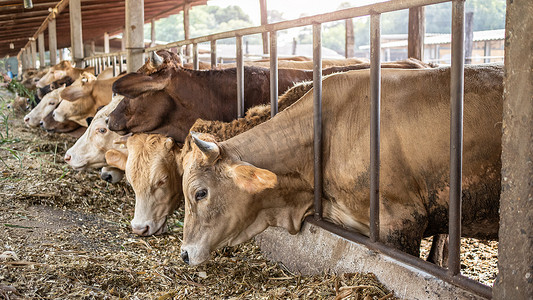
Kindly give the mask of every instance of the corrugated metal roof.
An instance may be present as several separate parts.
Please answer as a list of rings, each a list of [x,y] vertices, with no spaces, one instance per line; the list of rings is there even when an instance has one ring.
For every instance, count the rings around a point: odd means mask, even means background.
[[[68,1],[33,0],[33,9],[25,9],[22,0],[2,0],[0,4],[0,57],[17,55],[21,48],[25,47],[31,37],[37,37],[37,32],[52,10],[59,5],[60,13],[56,16],[57,38],[58,48],[70,47],[70,26],[68,6]],[[88,41],[94,40],[99,45],[103,45],[103,36],[106,31],[112,34],[122,31],[125,23],[125,0],[112,1],[108,0],[81,0],[83,40]],[[144,0],[144,14],[145,22],[175,14],[181,11],[185,2],[189,2],[191,6],[205,5],[208,0],[171,0]],[[48,49],[48,31],[45,29],[45,48]],[[10,49],[10,43],[14,44],[14,49]]]
[[[477,31],[473,32],[473,41],[479,41],[502,40],[505,38],[505,29],[499,29],[495,30]],[[424,41],[425,46],[426,45],[447,44],[451,42],[451,34],[426,34]],[[406,40],[402,40],[398,41],[394,41],[380,44],[382,48],[394,48],[407,47],[408,41]],[[369,45],[365,45],[358,48],[362,50],[369,49]]]

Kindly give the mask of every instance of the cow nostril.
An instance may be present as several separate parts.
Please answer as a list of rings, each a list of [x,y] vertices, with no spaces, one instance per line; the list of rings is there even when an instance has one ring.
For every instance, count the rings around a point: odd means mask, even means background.
[[[111,183],[113,178],[111,174],[107,173],[102,175],[102,179],[107,182]]]
[[[68,162],[71,160],[71,155],[67,154],[66,154],[64,158],[65,161]]]
[[[188,252],[186,251],[182,251],[181,253],[181,257],[183,261],[187,264],[189,264],[189,259]]]
[[[24,120],[24,122],[29,122],[30,118],[29,117],[25,117]]]
[[[45,122],[41,121],[39,123],[41,127],[45,124],[43,123]]]

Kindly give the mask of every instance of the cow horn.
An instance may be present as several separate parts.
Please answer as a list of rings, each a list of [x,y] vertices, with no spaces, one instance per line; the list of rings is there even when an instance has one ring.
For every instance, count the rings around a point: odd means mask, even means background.
[[[213,142],[208,142],[203,140],[198,137],[199,133],[192,131],[191,130],[191,135],[195,143],[202,152],[207,157],[208,163],[214,162],[219,155],[220,154],[220,150],[217,144]]]
[[[153,62],[156,67],[161,65],[163,62],[163,58],[160,56],[154,51],[152,53],[152,58]]]

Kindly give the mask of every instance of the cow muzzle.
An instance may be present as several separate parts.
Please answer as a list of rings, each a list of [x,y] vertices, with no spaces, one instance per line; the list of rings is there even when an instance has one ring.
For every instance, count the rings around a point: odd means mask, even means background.
[[[140,236],[145,236],[158,235],[162,234],[166,232],[166,217],[159,222],[155,222],[150,220],[151,221],[139,222],[135,221],[135,219],[131,221],[132,231],[136,234]]]
[[[205,262],[210,259],[210,252],[208,248],[200,247],[197,245],[182,245],[181,249],[181,253],[180,255],[183,261],[187,264],[191,266],[199,265]]]

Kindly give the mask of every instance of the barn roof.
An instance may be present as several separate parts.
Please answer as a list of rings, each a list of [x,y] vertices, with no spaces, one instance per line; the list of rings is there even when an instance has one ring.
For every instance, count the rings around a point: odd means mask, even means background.
[[[55,9],[58,13],[56,17],[57,37],[57,44],[58,48],[70,47],[70,26],[68,0],[55,1],[47,0],[33,0],[33,9],[24,9],[23,0],[1,0],[0,5],[0,58],[7,55],[16,56],[20,50],[26,46],[30,38],[37,38],[38,33],[44,30],[46,49],[48,49],[48,32],[43,24]],[[81,0],[83,40],[88,41],[94,40],[98,44],[103,44],[103,37],[105,32],[112,34],[121,32],[125,22],[125,0]],[[175,14],[183,10],[184,3],[188,2],[192,6],[205,5],[208,0],[144,0],[144,14],[145,22]],[[15,46],[10,49],[11,42]]]

